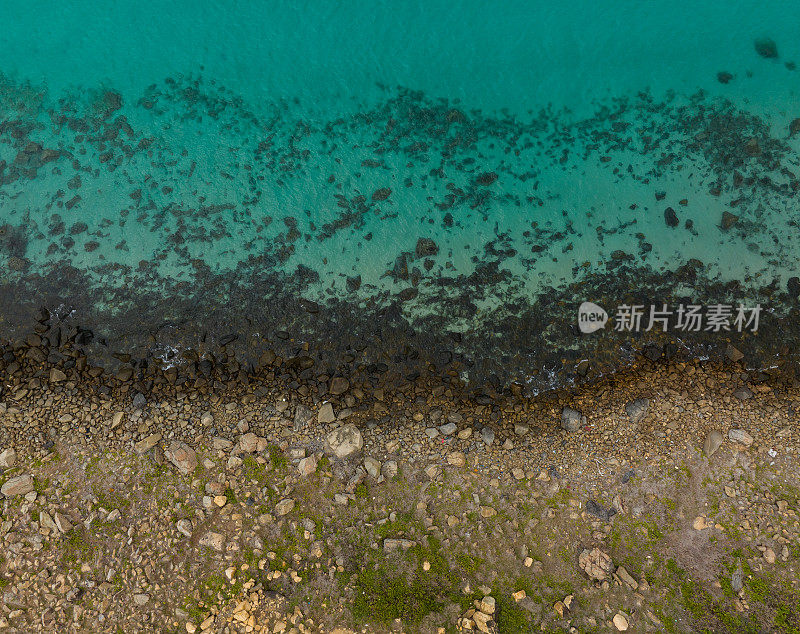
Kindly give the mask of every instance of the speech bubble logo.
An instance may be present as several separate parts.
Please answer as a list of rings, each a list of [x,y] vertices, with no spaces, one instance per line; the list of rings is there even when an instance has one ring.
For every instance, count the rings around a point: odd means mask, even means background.
[[[578,309],[578,325],[581,332],[585,334],[590,334],[605,327],[608,320],[608,314],[602,307],[592,302],[583,302]]]

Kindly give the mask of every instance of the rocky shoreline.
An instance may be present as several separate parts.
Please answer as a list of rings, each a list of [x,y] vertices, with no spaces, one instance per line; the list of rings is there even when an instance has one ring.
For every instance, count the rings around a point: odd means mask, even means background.
[[[205,373],[197,363],[180,369],[124,366],[111,375],[77,355],[52,367],[33,336],[4,348],[0,405],[0,627],[6,631],[142,632],[601,631],[793,631],[800,626],[798,559],[800,483],[796,472],[800,384],[788,374],[749,373],[738,363],[647,363],[584,387],[527,398],[514,390],[475,397],[454,375],[406,377],[387,369],[380,380],[314,372],[274,358],[268,369],[251,374],[224,360]]]

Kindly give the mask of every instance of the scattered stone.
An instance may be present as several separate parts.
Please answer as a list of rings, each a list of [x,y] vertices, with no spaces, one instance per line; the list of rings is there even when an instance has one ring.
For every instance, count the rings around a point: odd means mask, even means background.
[[[646,398],[640,398],[626,404],[625,410],[632,424],[638,424],[645,416],[649,408],[650,401]]]
[[[0,452],[0,468],[8,468],[13,467],[16,463],[17,459],[17,455],[16,451],[12,448],[8,448]]]
[[[615,572],[619,577],[621,581],[632,589],[636,591],[639,587],[638,582],[631,576],[623,566],[619,566]]]
[[[54,521],[57,528],[62,534],[65,534],[71,530],[73,526],[71,522],[60,512],[56,511],[54,515]]]
[[[254,433],[248,432],[239,437],[234,453],[253,453],[257,451],[259,439]]]
[[[749,447],[753,442],[753,437],[749,433],[742,429],[731,429],[728,433],[728,437],[730,441]]]
[[[136,453],[140,455],[145,453],[152,449],[160,441],[162,437],[162,433],[155,433],[146,437],[135,444],[135,449]]]
[[[50,372],[50,383],[62,382],[67,380],[67,375],[62,371],[56,368],[52,368]]]
[[[304,430],[313,418],[313,414],[310,409],[309,409],[303,405],[298,405],[295,410],[293,422],[293,431],[298,432]]]
[[[749,399],[753,397],[753,393],[748,387],[743,386],[738,388],[733,392],[733,396],[739,400],[742,401]]]
[[[341,395],[348,391],[349,387],[350,387],[349,380],[343,377],[334,377],[331,381],[329,388],[329,393],[335,396]]]
[[[404,551],[410,548],[415,545],[415,542],[410,540],[404,539],[400,539],[388,538],[384,539],[383,546],[384,551],[389,552],[397,551],[399,549]]]
[[[357,427],[350,423],[334,430],[327,435],[325,448],[327,453],[332,454],[341,459],[345,458],[358,452],[363,448],[363,438]]]
[[[496,603],[495,599],[491,596],[484,596],[482,600],[480,601],[479,610],[485,614],[492,615],[495,613],[496,607]]]
[[[666,225],[671,228],[676,228],[679,224],[679,219],[675,211],[672,207],[667,207],[664,212],[664,216]]]
[[[438,430],[443,436],[447,436],[451,435],[457,431],[457,425],[454,423],[448,423],[439,427],[438,426]]]
[[[772,548],[766,548],[763,554],[764,559],[769,565],[774,564],[776,560],[776,554]]]
[[[142,393],[136,393],[134,397],[132,402],[134,409],[139,410],[143,409],[147,403],[146,398]]]
[[[724,84],[728,84],[734,77],[732,74],[726,71],[721,71],[717,73],[717,78],[720,83]]]
[[[724,439],[722,433],[717,430],[712,430],[707,433],[704,442],[703,451],[709,458],[715,454],[722,444]]]
[[[613,618],[613,623],[618,631],[626,631],[629,626],[628,618],[620,612],[619,611]]]
[[[463,467],[466,461],[465,456],[462,452],[451,452],[447,457],[448,464],[458,467]]]
[[[527,423],[515,423],[514,430],[515,435],[520,436],[525,436],[529,432],[530,428]]]
[[[728,230],[736,224],[740,217],[727,211],[722,212],[721,222],[720,225],[723,230]]]
[[[196,452],[184,442],[178,441],[174,441],[164,450],[164,455],[178,470],[182,475],[188,475],[193,474],[198,465]]]
[[[583,418],[582,414],[578,411],[569,407],[565,407],[562,411],[561,427],[569,432],[574,432],[579,429]]]
[[[364,460],[364,465],[365,469],[369,475],[373,478],[377,478],[381,473],[381,468],[382,466],[380,461],[372,457],[366,457]]]
[[[20,495],[26,495],[34,490],[34,479],[32,475],[28,474],[24,474],[8,479],[0,488],[0,493],[8,497]]]
[[[309,476],[316,472],[318,462],[315,454],[307,457],[300,460],[298,464],[298,469],[299,473],[303,476]]]
[[[585,548],[580,554],[578,562],[581,569],[592,579],[598,581],[603,581],[614,572],[614,566],[610,556],[596,547],[590,550]]]
[[[200,422],[203,427],[210,427],[214,422],[214,418],[212,413],[207,411],[202,414]]]
[[[320,408],[317,417],[317,422],[324,424],[330,423],[336,420],[332,404],[329,402],[325,402]]]
[[[198,544],[205,547],[211,548],[221,553],[225,548],[225,539],[222,534],[210,531],[203,534],[199,539]]]
[[[708,528],[709,524],[707,520],[704,516],[697,516],[693,522],[693,528],[698,531],[704,530]]]
[[[492,445],[495,439],[495,435],[494,430],[490,427],[484,426],[481,431],[481,437],[484,443],[488,446]]]
[[[398,465],[396,461],[391,460],[385,462],[380,470],[382,474],[388,481],[398,475]]]
[[[275,512],[277,516],[285,516],[293,510],[295,506],[295,501],[289,497],[278,502],[275,507]]]

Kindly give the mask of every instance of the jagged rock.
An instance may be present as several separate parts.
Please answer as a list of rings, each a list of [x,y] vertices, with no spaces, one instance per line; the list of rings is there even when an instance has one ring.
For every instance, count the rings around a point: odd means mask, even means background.
[[[614,571],[614,566],[610,556],[596,547],[591,550],[585,549],[579,554],[579,565],[584,572],[592,579],[598,581],[602,581],[608,578]]]

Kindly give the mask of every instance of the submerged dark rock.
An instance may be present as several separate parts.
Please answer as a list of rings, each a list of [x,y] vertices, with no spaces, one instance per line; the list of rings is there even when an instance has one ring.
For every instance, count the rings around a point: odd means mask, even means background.
[[[675,211],[672,207],[667,207],[664,212],[664,216],[666,225],[672,228],[678,227],[679,223],[679,219]]]
[[[727,230],[734,226],[740,217],[725,210],[722,215],[721,221],[721,225],[720,225],[723,230]]]
[[[735,77],[731,73],[724,71],[720,71],[722,72],[718,72],[717,77],[718,81],[723,84],[727,84]]]
[[[778,58],[778,52],[776,43],[770,38],[760,38],[754,41],[754,47],[756,51],[761,57],[769,59],[774,59]]]
[[[427,238],[419,238],[417,242],[415,252],[418,257],[425,257],[438,255],[439,248],[434,240]]]

